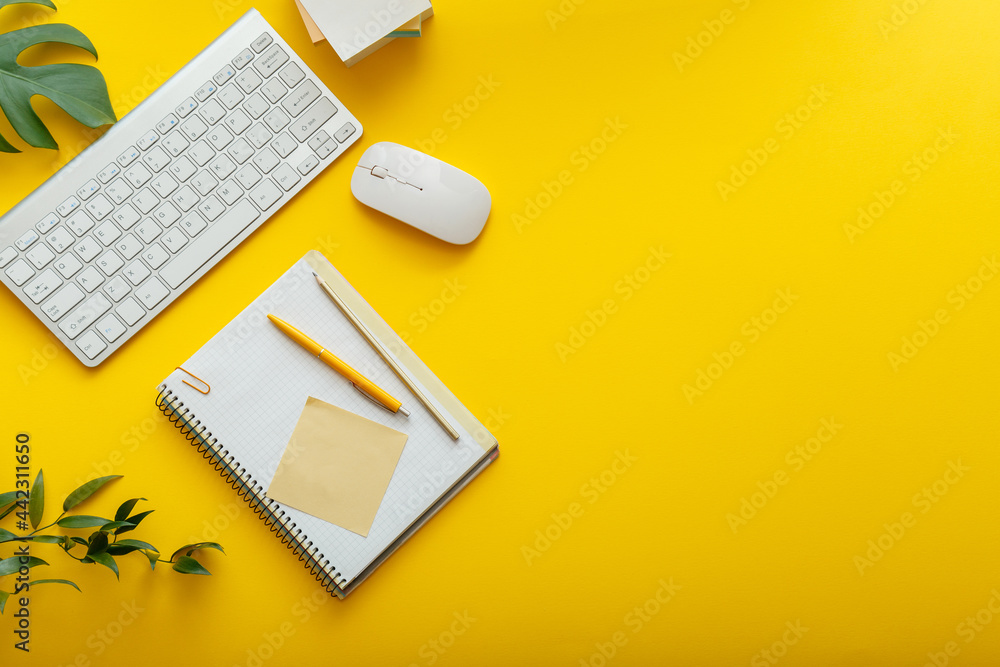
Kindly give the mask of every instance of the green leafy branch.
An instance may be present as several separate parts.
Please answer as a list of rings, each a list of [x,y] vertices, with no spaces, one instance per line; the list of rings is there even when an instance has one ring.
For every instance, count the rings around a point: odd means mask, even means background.
[[[117,579],[120,575],[116,558],[135,552],[145,556],[153,570],[157,562],[172,564],[172,569],[183,574],[208,575],[212,574],[193,555],[197,550],[210,548],[225,553],[222,546],[214,542],[201,542],[184,545],[173,552],[169,559],[163,559],[158,548],[145,541],[119,537],[136,529],[154,510],[132,513],[137,503],[148,499],[139,497],[127,500],[120,505],[112,519],[89,515],[68,513],[109,483],[122,477],[118,475],[104,476],[85,483],[68,495],[62,505],[62,512],[53,522],[41,527],[45,498],[43,470],[39,472],[27,496],[18,500],[18,491],[0,493],[0,522],[11,514],[25,530],[29,521],[33,531],[22,536],[0,527],[0,544],[29,542],[57,545],[71,558],[85,564],[99,564],[113,571]],[[50,565],[45,560],[30,555],[24,563],[24,556],[16,555],[0,559],[0,577],[17,573],[23,567],[31,568]],[[41,532],[56,526],[66,530],[97,529],[86,538],[62,534],[48,534]],[[29,586],[50,583],[66,584],[80,590],[74,582],[63,579],[40,579],[27,582]],[[13,593],[0,590],[0,614],[4,609],[7,599]]]
[[[62,63],[30,67],[21,66],[17,60],[25,50],[40,44],[57,43],[78,47],[97,57],[96,49],[89,39],[77,29],[65,24],[48,24],[32,26],[0,34],[0,108],[18,135],[31,146],[44,148],[57,149],[58,145],[31,105],[31,98],[36,95],[45,96],[79,122],[91,128],[113,123],[117,120],[110,101],[106,82],[101,72],[91,65]],[[37,4],[56,10],[55,5],[49,0],[0,0],[0,10],[7,6],[17,4]],[[21,152],[0,135],[0,151],[12,153]]]

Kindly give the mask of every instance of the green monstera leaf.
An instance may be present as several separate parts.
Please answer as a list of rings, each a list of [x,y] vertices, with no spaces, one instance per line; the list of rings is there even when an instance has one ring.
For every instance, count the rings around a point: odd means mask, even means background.
[[[17,59],[27,49],[38,44],[59,43],[79,47],[97,57],[97,52],[90,40],[75,28],[64,24],[49,24],[32,26],[0,34],[0,107],[19,136],[31,146],[43,148],[57,149],[58,145],[31,105],[31,98],[37,94],[48,98],[82,124],[92,128],[112,123],[117,120],[111,105],[105,80],[99,70],[88,65],[66,63],[27,67],[18,64]],[[37,4],[56,9],[50,0],[0,0],[0,10],[12,4]],[[0,152],[21,152],[5,138],[0,135]]]

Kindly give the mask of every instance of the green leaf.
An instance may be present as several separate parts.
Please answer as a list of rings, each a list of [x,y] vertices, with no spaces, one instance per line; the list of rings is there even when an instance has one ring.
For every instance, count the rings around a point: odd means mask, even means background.
[[[129,546],[133,546],[139,549],[147,550],[159,553],[159,550],[155,546],[143,541],[131,539],[123,539],[116,542],[117,545]]]
[[[97,531],[91,537],[87,552],[87,555],[93,558],[96,553],[104,553],[109,544],[109,540],[107,534],[101,531]]]
[[[114,559],[106,553],[102,552],[97,552],[99,553],[88,554],[88,558],[111,569],[115,574],[120,580],[118,567]]]
[[[115,521],[125,521],[132,510],[137,502],[140,500],[146,501],[146,498],[133,498],[122,503],[115,515]]]
[[[100,531],[106,532],[124,527],[130,526],[134,529],[134,525],[127,521],[111,521],[100,527]]]
[[[145,555],[150,562],[151,570],[155,570],[155,566],[158,561],[159,553],[153,553],[146,551],[139,551]]]
[[[43,579],[41,580],[34,580],[29,582],[29,587],[34,586],[41,584],[58,583],[72,586],[72,587],[81,592],[77,584],[71,581],[62,579]]]
[[[74,516],[64,517],[57,522],[57,525],[64,528],[87,528],[101,526],[110,522],[105,518],[87,515],[76,515]]]
[[[21,566],[20,559],[23,557],[17,556],[13,556],[5,559],[0,559],[0,576],[8,575],[17,572]],[[31,568],[40,565],[48,565],[47,561],[34,557],[28,557],[27,567]]]
[[[32,46],[47,43],[65,44],[86,50],[96,58],[97,52],[90,40],[75,28],[64,24],[46,24],[31,26],[6,33],[0,39],[0,106],[18,135],[32,146],[54,149],[58,147],[51,134],[31,107],[31,96],[38,95],[45,96],[78,121],[92,128],[115,122],[116,118],[109,97],[106,83],[100,71],[89,65],[64,63],[30,67],[21,66],[17,61],[21,53]],[[18,152],[5,138],[0,149],[7,152]]]
[[[40,525],[44,507],[44,489],[43,470],[40,470],[34,482],[29,495],[29,518],[33,529]]]
[[[116,530],[114,534],[119,535],[134,530],[137,525],[145,518],[155,510],[150,510],[139,514],[128,517],[127,522],[134,525],[130,526],[124,526]]]
[[[13,512],[17,508],[17,504],[15,502],[5,509],[0,512],[0,520],[1,520]]]
[[[9,597],[11,593],[4,591],[0,591],[0,614],[2,614],[4,610],[6,602]]]
[[[76,536],[72,536],[70,539],[74,542],[81,545],[85,546],[89,546],[88,542],[82,538]]]
[[[12,541],[18,538],[18,535],[4,529],[0,528],[0,543]]]
[[[17,4],[36,4],[43,5],[55,11],[56,7],[50,0],[0,0],[0,8],[10,5]]]
[[[49,535],[35,535],[30,538],[31,541],[39,543],[58,544],[65,542],[65,536]]]
[[[214,542],[200,542],[182,546],[175,551],[171,556],[170,561],[173,561],[177,556],[183,552],[186,556],[190,556],[196,550],[204,548],[209,548],[216,549],[225,554],[223,547],[219,544]]]
[[[196,560],[188,556],[181,556],[173,565],[173,569],[178,572],[186,574],[209,575],[212,574]]]
[[[16,498],[16,491],[12,491],[8,492],[0,493],[0,508],[4,508],[11,503],[15,502]],[[4,0],[0,0],[1,3]]]
[[[121,475],[108,476],[100,477],[85,483],[72,492],[66,499],[63,504],[63,512],[67,511],[79,504],[85,500],[102,487],[109,482],[122,477]],[[0,68],[2,68],[2,45],[0,45]],[[0,89],[4,80],[0,77]],[[0,99],[0,106],[2,106],[2,99]],[[2,71],[0,71],[0,76],[2,76]]]

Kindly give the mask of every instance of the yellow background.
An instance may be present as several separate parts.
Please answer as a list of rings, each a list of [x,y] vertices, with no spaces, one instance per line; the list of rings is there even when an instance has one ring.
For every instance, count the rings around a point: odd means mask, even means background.
[[[13,651],[11,604],[0,621],[3,664],[145,664],[273,665],[754,665],[924,665],[932,652],[956,665],[995,665],[1000,658],[1000,618],[968,630],[1000,582],[996,511],[1000,280],[989,281],[959,310],[956,294],[1000,248],[996,179],[1000,5],[976,1],[852,0],[831,3],[748,0],[438,2],[421,39],[399,40],[347,70],[326,44],[313,48],[290,0],[147,3],[63,1],[56,19],[77,26],[93,40],[119,114],[132,107],[253,4],[367,127],[363,140],[100,369],[86,370],[7,292],[0,294],[4,488],[12,484],[14,433],[31,433],[33,471],[45,467],[51,507],[86,477],[109,472],[126,476],[82,509],[99,515],[140,494],[157,510],[137,533],[165,549],[217,532],[228,554],[206,554],[212,578],[185,578],[124,556],[121,584],[105,569],[83,567],[51,551],[46,575],[73,578],[85,589],[40,588],[32,594],[32,653]],[[318,586],[154,409],[155,386],[307,250],[319,248],[501,441],[501,458],[348,599],[305,608]],[[493,214],[480,239],[468,247],[451,247],[359,205],[348,192],[350,171],[366,146],[382,139],[420,147],[482,179],[493,195]],[[0,156],[2,211],[10,208],[89,141],[87,131],[39,100],[63,150]],[[898,179],[905,190],[853,243],[845,229]],[[911,359],[894,368],[889,359],[941,308],[948,319]],[[843,426],[800,470],[785,455],[816,435],[824,417]],[[949,129],[957,136],[915,182],[905,169]],[[724,201],[718,186],[735,168],[755,172]],[[40,11],[28,6],[0,12],[4,31]],[[798,297],[776,320],[768,312],[779,289]],[[969,469],[938,484],[934,504],[917,496],[945,477],[951,461]],[[718,376],[701,396],[685,398],[701,371]],[[652,247],[672,255],[656,272],[642,272]],[[744,346],[729,368],[711,367],[736,341]],[[890,547],[868,566],[857,564],[880,538]],[[745,524],[733,524],[744,499],[760,506]],[[680,586],[668,603],[654,602],[662,581]],[[900,538],[882,536],[901,516],[913,515]],[[459,282],[461,294],[441,310],[446,281]],[[742,165],[766,145],[773,149],[760,167]],[[607,122],[622,124],[612,143],[601,145]],[[635,459],[620,475],[612,467],[619,452]],[[625,276],[647,281],[626,300]],[[803,112],[815,86],[829,95]],[[584,325],[610,299],[612,314]],[[790,134],[782,118],[808,115]],[[635,606],[657,611],[638,624]],[[67,49],[54,57],[90,61]]]

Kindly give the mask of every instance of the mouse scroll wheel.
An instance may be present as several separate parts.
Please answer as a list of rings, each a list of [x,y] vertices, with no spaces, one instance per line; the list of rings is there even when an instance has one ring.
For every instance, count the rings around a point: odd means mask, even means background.
[[[389,176],[388,170],[383,167],[379,166],[372,167],[372,174],[380,179],[384,179]]]

